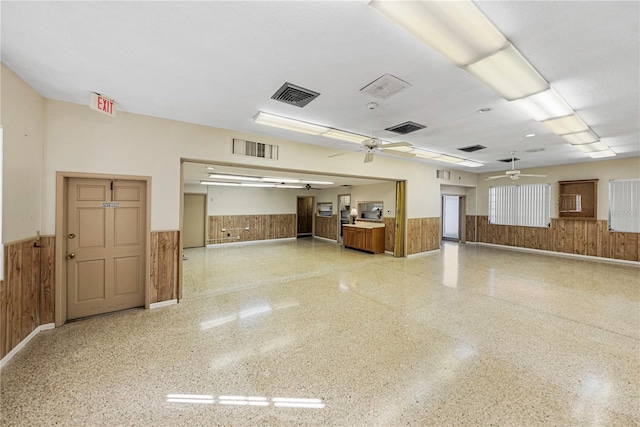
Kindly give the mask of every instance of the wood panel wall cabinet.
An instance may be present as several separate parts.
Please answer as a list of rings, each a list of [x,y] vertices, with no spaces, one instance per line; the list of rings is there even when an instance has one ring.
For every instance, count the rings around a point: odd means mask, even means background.
[[[350,248],[357,249],[376,254],[380,253],[384,253],[385,247],[385,226],[376,227],[357,225],[349,225],[345,224],[343,227],[343,246]]]
[[[588,180],[559,181],[559,199],[558,204],[559,214],[559,218],[568,218],[590,220],[597,220],[597,179],[590,179]]]

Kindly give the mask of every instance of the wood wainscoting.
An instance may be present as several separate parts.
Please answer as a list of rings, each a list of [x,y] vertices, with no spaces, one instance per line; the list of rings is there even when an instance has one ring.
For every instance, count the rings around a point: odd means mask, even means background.
[[[154,303],[172,300],[181,298],[181,278],[180,241],[180,231],[151,231],[151,250],[150,289],[149,302]]]
[[[6,355],[40,325],[54,322],[54,304],[55,236],[42,236],[38,238],[33,238],[4,245],[4,268],[5,280],[0,283],[0,360]]]
[[[552,219],[550,228],[496,225],[488,223],[488,216],[467,216],[467,242],[478,242],[575,254],[632,261],[640,261],[640,234],[632,233],[612,232],[608,230],[608,220],[600,220]]]
[[[441,237],[440,236],[440,217],[426,217],[424,218],[409,218],[407,221],[407,255],[425,252],[439,249]]]
[[[218,244],[242,242],[296,237],[296,231],[297,225],[296,214],[267,214],[263,215],[241,215],[219,216],[209,216],[208,221],[208,244]]]
[[[329,217],[321,216],[316,216],[315,221],[315,228],[314,235],[316,236],[338,241],[338,219],[337,215],[333,215]]]
[[[395,237],[396,219],[392,217],[384,217],[385,231],[385,252],[394,252],[395,244]]]

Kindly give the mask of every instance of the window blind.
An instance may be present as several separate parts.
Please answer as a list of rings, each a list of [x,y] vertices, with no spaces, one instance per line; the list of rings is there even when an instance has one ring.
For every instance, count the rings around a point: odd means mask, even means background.
[[[609,229],[613,231],[640,233],[640,179],[619,179],[609,181]]]
[[[551,188],[551,184],[533,184],[529,185],[489,187],[489,223],[493,224],[541,227],[550,227],[550,208]]]

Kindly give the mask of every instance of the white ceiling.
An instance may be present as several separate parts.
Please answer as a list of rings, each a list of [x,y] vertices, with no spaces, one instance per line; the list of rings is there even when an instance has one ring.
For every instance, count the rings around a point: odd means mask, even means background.
[[[366,135],[370,133],[369,101],[378,102],[373,125],[373,135],[388,141],[407,141],[416,146],[485,163],[485,167],[464,170],[484,172],[508,169],[509,165],[495,161],[517,151],[518,169],[593,161],[506,102],[494,92],[385,19],[363,1],[95,2],[0,2],[2,61],[44,97],[88,105],[90,92],[95,91],[114,98],[120,110],[343,149],[358,149],[354,144],[257,125],[251,120],[259,110]],[[621,157],[640,156],[640,3],[604,1],[483,1],[475,3],[601,138]],[[388,72],[413,86],[383,101],[360,92],[361,88]],[[285,81],[322,93],[303,109],[270,99]],[[429,126],[403,137],[383,129],[410,120]],[[478,143],[487,149],[468,154],[455,149]],[[482,107],[494,108],[489,114],[476,113]],[[526,149],[545,148],[542,152],[526,153]],[[537,133],[535,138],[523,138],[527,133]]]

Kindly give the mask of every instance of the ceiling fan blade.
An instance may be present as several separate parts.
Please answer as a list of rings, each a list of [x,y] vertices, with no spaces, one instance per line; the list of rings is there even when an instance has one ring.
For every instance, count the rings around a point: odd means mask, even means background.
[[[404,147],[410,147],[413,145],[407,142],[397,142],[393,143],[382,144],[381,147],[381,148],[385,148]]]
[[[519,176],[530,177],[547,177],[547,175],[533,174],[519,174]]]
[[[364,159],[364,163],[368,163],[373,161],[374,156],[374,152],[372,151],[368,151],[370,152],[367,152]]]
[[[500,175],[498,176],[492,176],[485,179],[486,180],[491,180],[495,179],[506,178],[510,176],[508,175]]]
[[[402,157],[411,158],[415,157],[415,153],[411,153],[407,152],[397,151],[389,149],[380,149],[380,151],[386,154],[389,154]]]

